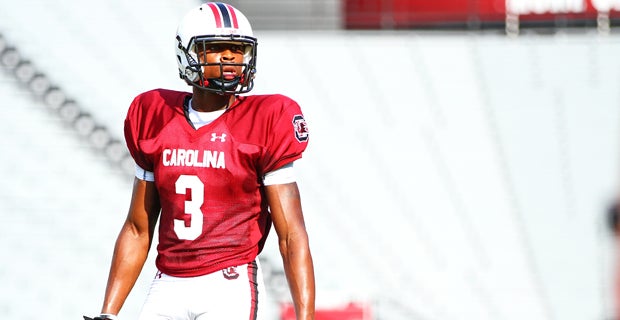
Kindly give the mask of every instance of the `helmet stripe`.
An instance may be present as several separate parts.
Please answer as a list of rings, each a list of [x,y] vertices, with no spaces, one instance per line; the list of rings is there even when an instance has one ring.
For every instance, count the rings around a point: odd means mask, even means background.
[[[232,6],[227,4],[228,5],[226,5],[230,13],[232,19],[233,27],[233,28],[237,29],[239,28],[237,18],[235,11],[235,10]]]
[[[221,28],[222,26],[222,19],[218,9],[215,5],[214,3],[208,3],[208,5],[212,11],[215,17],[216,27],[217,28]]]
[[[214,3],[216,4],[222,14],[223,21],[224,23],[224,27],[229,28],[233,27],[232,26],[231,23],[231,19],[229,13],[225,4],[218,2]]]

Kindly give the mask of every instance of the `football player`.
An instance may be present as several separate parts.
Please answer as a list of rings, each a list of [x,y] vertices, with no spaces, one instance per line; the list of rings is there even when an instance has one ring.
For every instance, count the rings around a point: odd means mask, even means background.
[[[180,77],[192,87],[192,93],[160,89],[145,92],[137,96],[130,105],[125,122],[126,143],[136,163],[136,174],[128,215],[116,241],[102,309],[98,319],[115,319],[140,274],[155,233],[155,225],[159,219],[156,265],[158,270],[140,315],[140,320],[173,319],[260,319],[265,293],[258,258],[272,224],[277,235],[284,268],[298,319],[313,319],[315,294],[314,271],[293,164],[301,156],[308,143],[308,128],[297,102],[283,95],[241,95],[252,90],[256,68],[257,42],[247,18],[237,9],[225,3],[211,2],[203,4],[187,13],[178,26],[175,47]]]

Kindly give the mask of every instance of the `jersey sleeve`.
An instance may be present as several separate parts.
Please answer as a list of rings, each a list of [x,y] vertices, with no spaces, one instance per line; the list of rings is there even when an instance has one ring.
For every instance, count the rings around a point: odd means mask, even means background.
[[[298,104],[294,101],[288,98],[282,100],[282,107],[275,116],[271,130],[267,142],[263,166],[264,173],[270,172],[275,170],[302,157],[302,154],[307,146],[309,138],[309,131],[306,121]]]
[[[124,125],[124,132],[126,144],[131,155],[138,166],[147,171],[153,171],[153,164],[141,149],[139,143],[141,135],[145,125],[144,120],[144,109],[142,105],[142,101],[141,96],[137,96],[132,102],[128,110]]]

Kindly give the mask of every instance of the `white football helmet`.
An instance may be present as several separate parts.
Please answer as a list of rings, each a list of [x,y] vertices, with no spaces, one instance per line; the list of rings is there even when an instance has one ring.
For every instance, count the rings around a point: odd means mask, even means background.
[[[256,71],[256,62],[257,40],[253,35],[251,26],[245,15],[231,5],[219,2],[207,2],[187,13],[178,26],[176,38],[176,51],[179,75],[183,79],[190,85],[206,90],[222,94],[235,94],[249,92],[253,87],[253,82]],[[243,45],[245,49],[243,64],[225,64],[243,66],[242,74],[231,80],[224,79],[223,72],[220,72],[221,76],[217,78],[204,78],[203,73],[203,67],[209,65],[217,65],[222,70],[223,63],[209,64],[200,62],[197,55],[197,47],[205,47],[210,42],[216,42],[233,43]]]

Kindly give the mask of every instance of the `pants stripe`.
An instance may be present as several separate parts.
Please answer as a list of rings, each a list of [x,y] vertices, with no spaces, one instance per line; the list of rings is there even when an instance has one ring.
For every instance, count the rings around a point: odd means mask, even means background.
[[[252,261],[247,265],[249,283],[250,287],[251,295],[251,307],[249,320],[256,320],[258,312],[258,288],[257,269],[257,265],[256,261]]]

